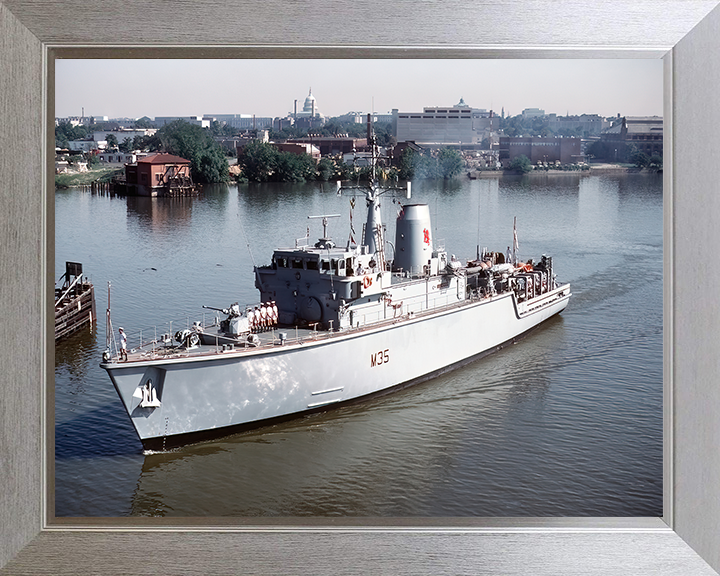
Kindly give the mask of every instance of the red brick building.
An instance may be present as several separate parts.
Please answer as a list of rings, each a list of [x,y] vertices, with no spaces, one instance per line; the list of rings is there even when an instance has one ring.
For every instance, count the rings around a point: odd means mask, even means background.
[[[191,177],[190,167],[191,161],[170,154],[161,153],[138,160],[136,164],[126,164],[125,169],[125,184],[128,194],[143,196],[164,196],[187,195],[195,190]]]

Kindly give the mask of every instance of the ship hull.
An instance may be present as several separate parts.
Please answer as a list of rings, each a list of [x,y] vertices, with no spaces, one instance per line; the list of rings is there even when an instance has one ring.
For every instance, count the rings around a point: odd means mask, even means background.
[[[569,285],[564,285],[520,305],[511,293],[462,304],[429,314],[387,322],[377,326],[337,333],[332,336],[296,344],[193,357],[104,364],[146,450],[163,450],[194,442],[215,438],[344,405],[418,383],[475,360],[517,340],[541,323],[564,309],[570,297]],[[148,381],[152,381],[160,401],[157,407],[140,407],[136,391]]]

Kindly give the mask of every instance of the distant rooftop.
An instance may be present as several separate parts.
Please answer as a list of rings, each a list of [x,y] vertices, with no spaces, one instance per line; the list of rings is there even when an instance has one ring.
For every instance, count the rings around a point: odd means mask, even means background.
[[[178,156],[164,153],[154,155],[138,160],[138,163],[161,164],[190,164],[191,162]]]

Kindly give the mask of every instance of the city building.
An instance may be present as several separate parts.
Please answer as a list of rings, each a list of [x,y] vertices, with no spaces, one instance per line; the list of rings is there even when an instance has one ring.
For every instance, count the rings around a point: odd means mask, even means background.
[[[499,159],[505,166],[519,156],[524,155],[534,164],[541,162],[554,163],[558,161],[562,164],[569,164],[584,161],[584,157],[581,152],[581,139],[570,137],[500,137],[499,150]]]
[[[149,154],[142,152],[124,153],[115,151],[117,152],[101,152],[96,155],[97,159],[102,163],[117,164],[128,164],[137,162],[138,160],[149,156]]]
[[[599,136],[602,131],[610,126],[610,123],[602,117],[596,114],[586,114],[570,116],[559,116],[553,113],[547,115],[548,128],[557,135],[562,130],[575,135],[587,137],[594,136]]]
[[[55,117],[55,125],[57,126],[64,123],[69,123],[73,126],[87,126],[99,123],[107,123],[110,119],[106,116],[84,116],[76,117],[78,116],[65,117]]]
[[[454,145],[480,145],[484,139],[490,139],[493,133],[499,129],[499,122],[492,112],[484,109],[470,108],[461,97],[459,104],[451,107],[425,107],[422,112],[400,112],[396,109],[393,110],[393,129],[397,142],[412,141],[427,147]]]
[[[300,143],[313,145],[319,149],[322,156],[346,154],[363,149],[367,147],[367,138],[357,138],[338,136],[339,137],[311,136],[300,138],[292,138],[287,140],[288,143]]]
[[[521,115],[525,118],[540,117],[545,115],[545,110],[537,108],[527,108],[522,111]]]
[[[367,113],[359,112],[349,112],[336,118],[340,123],[348,123],[363,124],[367,122]],[[373,113],[371,116],[373,123],[392,123],[394,119],[392,112],[383,114]]]
[[[68,141],[68,149],[75,152],[88,152],[96,150],[102,150],[106,148],[106,141],[86,140],[79,140],[75,141]]]
[[[93,140],[100,142],[101,141],[106,141],[108,135],[112,134],[117,138],[118,143],[122,143],[128,137],[131,141],[136,137],[142,137],[154,135],[157,131],[157,129],[124,129],[122,130],[110,130],[98,131],[93,133]]]
[[[214,141],[218,144],[228,153],[236,153],[237,149],[239,145],[244,145],[246,140],[250,137],[236,136],[218,136],[214,137]]]
[[[633,148],[650,156],[656,155],[663,156],[663,118],[659,116],[651,116],[649,117],[623,117],[617,120],[611,127],[604,130],[600,136],[601,149],[607,161],[629,162]]]
[[[66,117],[62,118],[58,117],[55,118],[55,125],[58,126],[61,124],[69,123],[72,127],[83,125],[90,125],[90,117],[80,117],[74,116],[72,117]]]
[[[404,142],[399,142],[391,149],[389,149],[389,153],[392,161],[392,165],[396,166],[400,166],[401,160],[404,153],[406,149],[409,149],[416,153],[421,153],[425,150],[420,146],[411,141],[402,141]]]
[[[273,124],[273,117],[262,117],[251,114],[219,114],[215,115],[205,115],[202,120],[206,120],[211,124],[214,120],[240,130],[261,129],[272,128]]]
[[[166,117],[162,116],[160,117],[156,117],[153,121],[154,125],[159,128],[165,125],[173,122],[177,120],[182,120],[190,124],[198,125],[204,128],[209,128],[212,120],[205,119],[201,116],[172,116]]]
[[[284,129],[292,127],[295,123],[295,118],[291,115],[280,118],[280,117],[274,119],[272,125],[272,129],[278,133]]]
[[[293,112],[293,116],[296,126],[302,129],[311,129],[314,127],[322,126],[325,122],[325,118],[319,111],[317,104],[317,102],[310,89],[309,93],[304,102],[302,111],[298,112],[296,108]],[[295,101],[295,108],[297,105],[297,101]]]
[[[315,146],[309,143],[293,143],[287,142],[285,143],[273,143],[272,145],[278,150],[282,152],[288,152],[299,155],[310,155],[314,160],[319,160],[321,156],[320,150]]]

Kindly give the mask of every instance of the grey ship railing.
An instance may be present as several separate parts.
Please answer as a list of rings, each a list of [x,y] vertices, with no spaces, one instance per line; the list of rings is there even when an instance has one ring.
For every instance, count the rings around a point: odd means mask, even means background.
[[[318,330],[316,324],[304,329],[297,326],[285,327],[275,327],[268,331],[260,333],[260,341],[256,346],[244,340],[235,341],[235,351],[275,348],[280,345],[292,345],[327,340],[342,334],[361,332],[396,323],[413,318],[419,318],[443,310],[457,308],[486,299],[492,299],[493,295],[484,295],[472,292],[465,300],[425,308],[420,301],[418,309],[405,309],[400,315],[383,318],[379,318],[363,325],[347,327],[341,330]],[[162,358],[173,358],[212,356],[223,352],[222,343],[218,337],[215,345],[206,345],[196,348],[186,349],[178,345],[174,340],[174,332],[183,329],[192,329],[193,323],[187,315],[185,318],[169,321],[165,323],[136,331],[125,331],[128,339],[127,350],[129,355],[141,355],[133,361],[152,360]],[[114,333],[112,339],[110,363],[120,363],[120,354]],[[217,326],[216,316],[211,323],[206,322],[206,313],[202,313],[202,324],[203,330]],[[284,333],[286,337],[281,338],[280,333]]]

